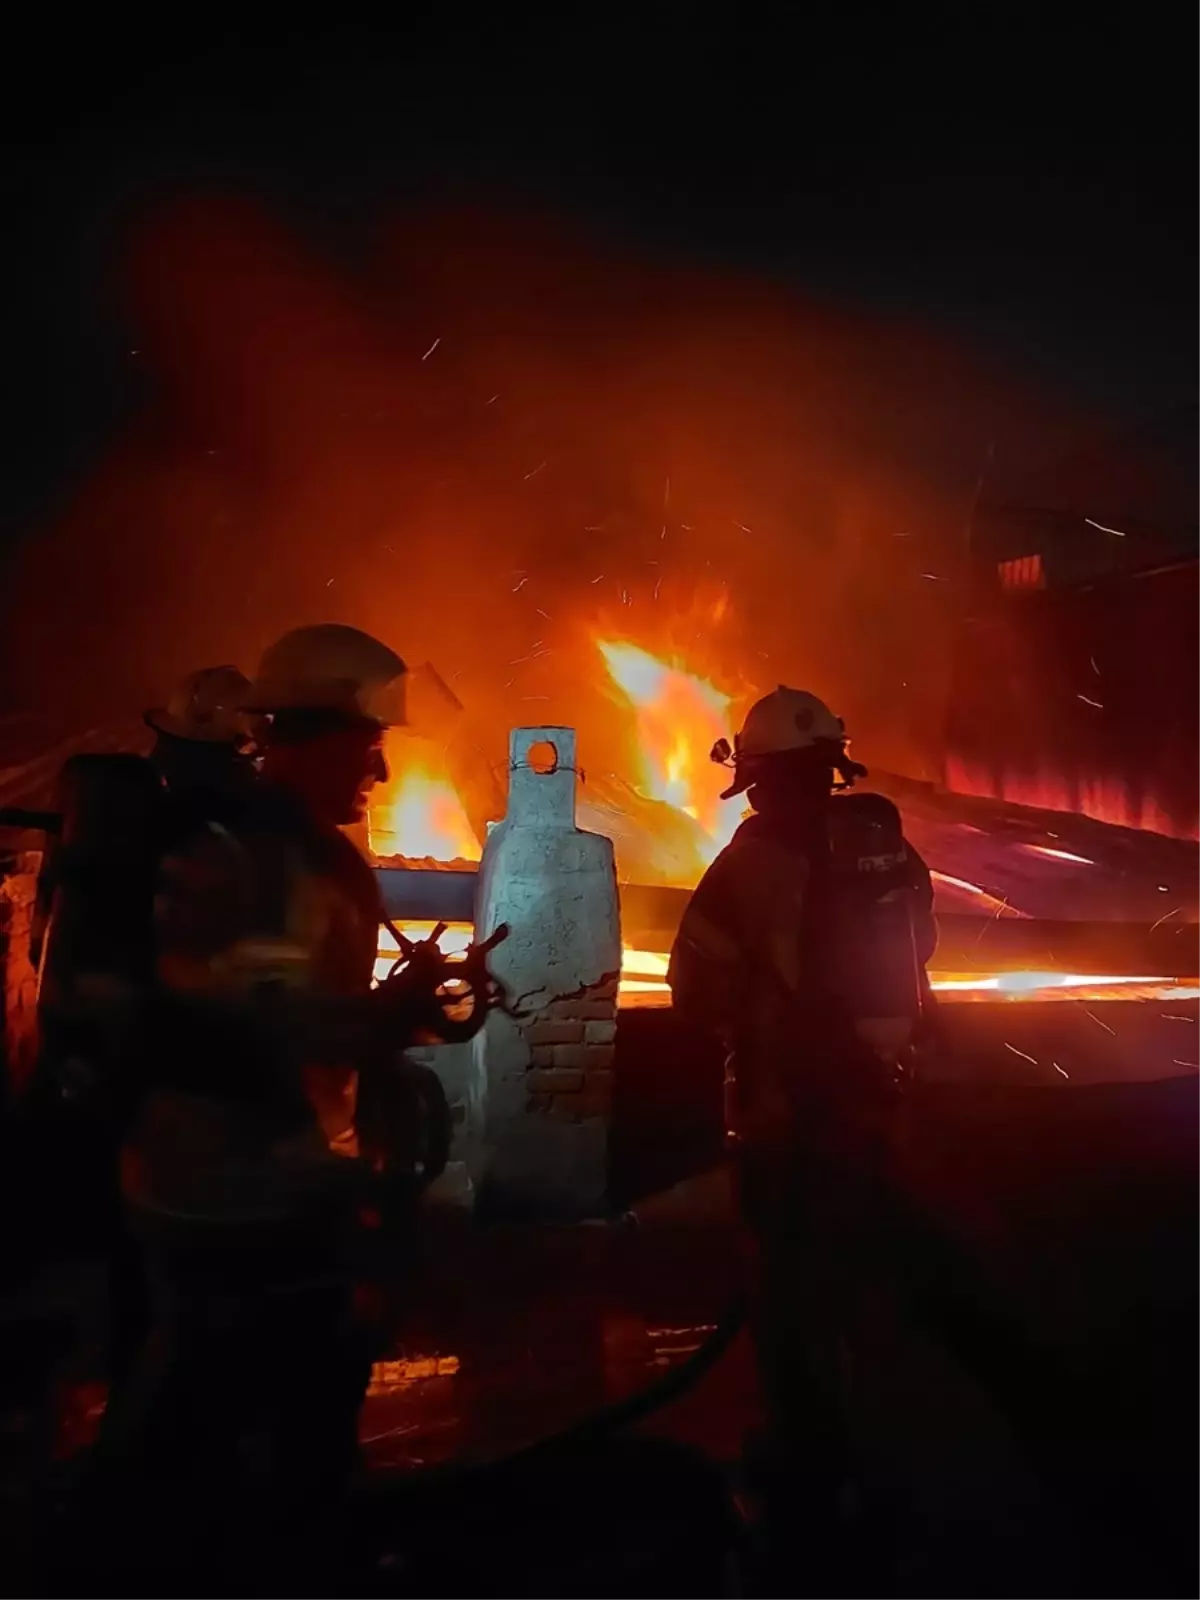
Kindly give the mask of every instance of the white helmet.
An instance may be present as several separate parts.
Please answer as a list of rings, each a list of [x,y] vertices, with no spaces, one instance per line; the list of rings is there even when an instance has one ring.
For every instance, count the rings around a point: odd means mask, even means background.
[[[755,780],[754,767],[762,758],[809,748],[820,743],[831,744],[837,756],[843,753],[846,740],[844,723],[813,693],[780,685],[776,690],[760,699],[749,709],[731,752],[727,741],[720,741],[713,751],[714,759],[726,763],[732,754],[736,776],[733,782],[720,798],[730,798],[750,788]]]
[[[329,710],[374,720],[385,726],[404,723],[406,664],[395,652],[374,637],[358,629],[340,624],[319,624],[292,629],[266,650],[243,702],[248,710],[267,713],[289,710]]]
[[[145,713],[144,720],[154,731],[194,742],[236,744],[247,732],[244,704],[250,681],[233,665],[203,668],[189,674],[179,683],[165,707],[153,708]]]

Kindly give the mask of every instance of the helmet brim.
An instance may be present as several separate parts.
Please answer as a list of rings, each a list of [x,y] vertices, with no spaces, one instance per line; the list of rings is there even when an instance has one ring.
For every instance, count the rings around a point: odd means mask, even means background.
[[[258,714],[272,714],[285,711],[327,712],[375,722],[382,727],[403,726],[407,724],[407,673],[387,682],[363,685],[352,680],[322,684],[310,684],[261,678],[254,681],[242,700],[241,709]]]
[[[238,743],[241,736],[239,732],[227,729],[207,728],[173,716],[166,708],[158,707],[145,712],[143,718],[145,725],[156,733],[190,742],[217,745]]]

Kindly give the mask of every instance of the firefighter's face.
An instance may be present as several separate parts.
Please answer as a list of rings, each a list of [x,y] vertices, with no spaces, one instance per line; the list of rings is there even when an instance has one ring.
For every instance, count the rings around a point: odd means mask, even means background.
[[[331,785],[336,785],[337,805],[345,813],[334,819],[341,825],[358,822],[365,817],[371,791],[378,784],[387,780],[388,770],[383,752],[383,730],[376,725],[350,729],[336,755],[336,762],[331,773]]]
[[[365,815],[371,790],[389,775],[382,749],[383,730],[377,723],[364,721],[329,728],[313,737],[269,750],[267,768],[270,776],[296,790],[324,821],[342,827],[362,820]]]

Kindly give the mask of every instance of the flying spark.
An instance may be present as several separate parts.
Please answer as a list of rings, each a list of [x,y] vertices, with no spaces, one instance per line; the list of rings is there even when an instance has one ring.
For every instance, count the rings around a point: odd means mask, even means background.
[[[1089,525],[1099,530],[1117,537],[1123,538],[1127,536],[1123,531],[1108,527],[1090,518],[1086,517],[1084,519],[1085,524]]]
[[[1089,657],[1089,661],[1093,671],[1098,677],[1101,676],[1100,670],[1093,655]]]
[[[749,527],[735,519],[730,519],[733,521],[733,525],[747,534],[752,534],[752,531]]]
[[[1103,704],[1081,693],[1076,695],[1076,698],[1088,705],[1097,709],[1104,709]]]
[[[1115,1030],[1095,1016],[1090,1010],[1084,1008],[1085,1014],[1098,1026],[1115,1038]]]
[[[1057,1063],[1052,1061],[1051,1065],[1052,1065],[1055,1071],[1065,1078],[1069,1079],[1070,1074]]]
[[[1200,1070],[1197,1063],[1182,1060],[1174,1059],[1173,1064],[1194,1070]]]
[[[978,896],[985,896],[987,892],[983,888],[968,881],[931,869],[931,878]]]
[[[426,361],[437,349],[441,341],[439,335],[433,342],[433,343],[421,358],[422,362]]]
[[[1025,844],[1024,846],[1027,850],[1052,859],[1057,859],[1079,864],[1094,865],[1094,861],[1068,851],[1034,844]]]
[[[1172,917],[1176,915],[1183,908],[1177,907],[1160,917],[1151,927],[1149,931],[1152,932]]]
[[[1034,1065],[1039,1065],[1037,1059],[1013,1046],[1011,1043],[1005,1042],[1005,1048],[1011,1052]]]
[[[1196,1019],[1192,1017],[1180,1014],[1161,1014],[1162,1019],[1194,1024]]]
[[[939,575],[931,573],[921,573],[920,575],[922,579],[939,582],[946,580]]]
[[[591,580],[592,585],[597,584],[602,581],[605,575],[601,573]]]
[[[544,469],[548,462],[544,460],[533,469],[524,475],[524,481],[529,481]]]
[[[518,593],[526,585],[529,580],[528,574],[520,578],[518,582],[513,588],[512,593]]]

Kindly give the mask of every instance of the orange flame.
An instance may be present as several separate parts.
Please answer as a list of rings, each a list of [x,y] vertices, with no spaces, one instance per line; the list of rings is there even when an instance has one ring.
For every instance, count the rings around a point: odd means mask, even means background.
[[[455,788],[447,779],[436,777],[419,765],[409,765],[388,785],[383,800],[371,808],[369,832],[372,851],[379,857],[400,855],[412,860],[429,859],[437,861],[479,861],[482,849]]]
[[[740,808],[719,798],[729,779],[709,758],[715,741],[731,736],[729,713],[730,698],[710,683],[629,643],[600,642],[598,646],[613,680],[634,710],[641,793],[670,805],[694,819],[710,841],[705,855],[710,860],[732,835],[740,819]]]

